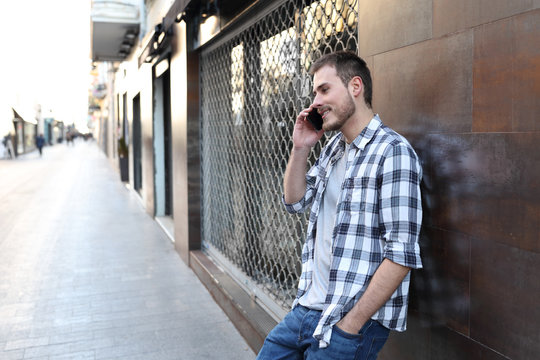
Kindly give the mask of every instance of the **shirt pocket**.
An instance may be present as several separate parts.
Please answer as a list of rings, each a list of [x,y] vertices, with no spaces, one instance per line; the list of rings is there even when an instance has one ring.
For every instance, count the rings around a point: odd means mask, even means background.
[[[366,176],[364,177],[358,177],[349,179],[350,183],[349,187],[347,190],[347,196],[346,200],[348,203],[348,207],[351,212],[360,212],[369,211],[373,212],[376,205],[376,178]]]

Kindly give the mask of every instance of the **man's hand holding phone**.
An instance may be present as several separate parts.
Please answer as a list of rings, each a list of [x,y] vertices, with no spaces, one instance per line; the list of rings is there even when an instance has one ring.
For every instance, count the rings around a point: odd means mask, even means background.
[[[286,203],[291,204],[297,202],[304,196],[306,189],[306,182],[305,178],[306,170],[306,163],[312,148],[321,138],[324,133],[324,129],[316,130],[307,118],[311,111],[318,111],[312,104],[310,107],[301,111],[298,115],[295,124],[293,134],[293,148],[291,152],[285,173],[284,180],[284,199]]]
[[[311,148],[317,143],[324,133],[322,129],[322,116],[317,112],[317,108],[310,106],[310,107],[301,111],[297,118],[293,134],[293,145],[297,148]]]

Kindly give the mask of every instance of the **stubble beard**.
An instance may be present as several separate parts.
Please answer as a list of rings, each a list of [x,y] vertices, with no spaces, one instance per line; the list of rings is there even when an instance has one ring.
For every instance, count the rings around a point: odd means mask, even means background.
[[[353,100],[351,95],[347,93],[347,97],[343,105],[331,111],[331,114],[335,116],[336,120],[332,122],[323,122],[323,131],[339,131],[344,125],[351,116],[355,113],[356,109],[356,105]]]

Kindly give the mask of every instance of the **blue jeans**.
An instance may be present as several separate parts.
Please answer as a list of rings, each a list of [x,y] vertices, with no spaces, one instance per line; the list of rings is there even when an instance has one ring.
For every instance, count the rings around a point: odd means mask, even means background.
[[[299,305],[289,312],[285,317],[268,335],[258,355],[257,360],[301,359],[312,360],[318,359],[355,360],[369,360],[376,359],[379,352],[388,338],[389,330],[376,321],[370,320],[365,324],[358,334],[348,334],[334,325],[330,342],[326,348],[319,348],[319,341],[312,337],[321,315],[321,311],[313,310]]]

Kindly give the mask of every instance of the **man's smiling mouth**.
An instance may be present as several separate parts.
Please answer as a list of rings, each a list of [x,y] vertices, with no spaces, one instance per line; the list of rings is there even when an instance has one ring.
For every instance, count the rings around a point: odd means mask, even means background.
[[[330,109],[326,108],[323,110],[319,110],[319,112],[321,115],[323,119],[324,119],[326,115],[330,112]]]

